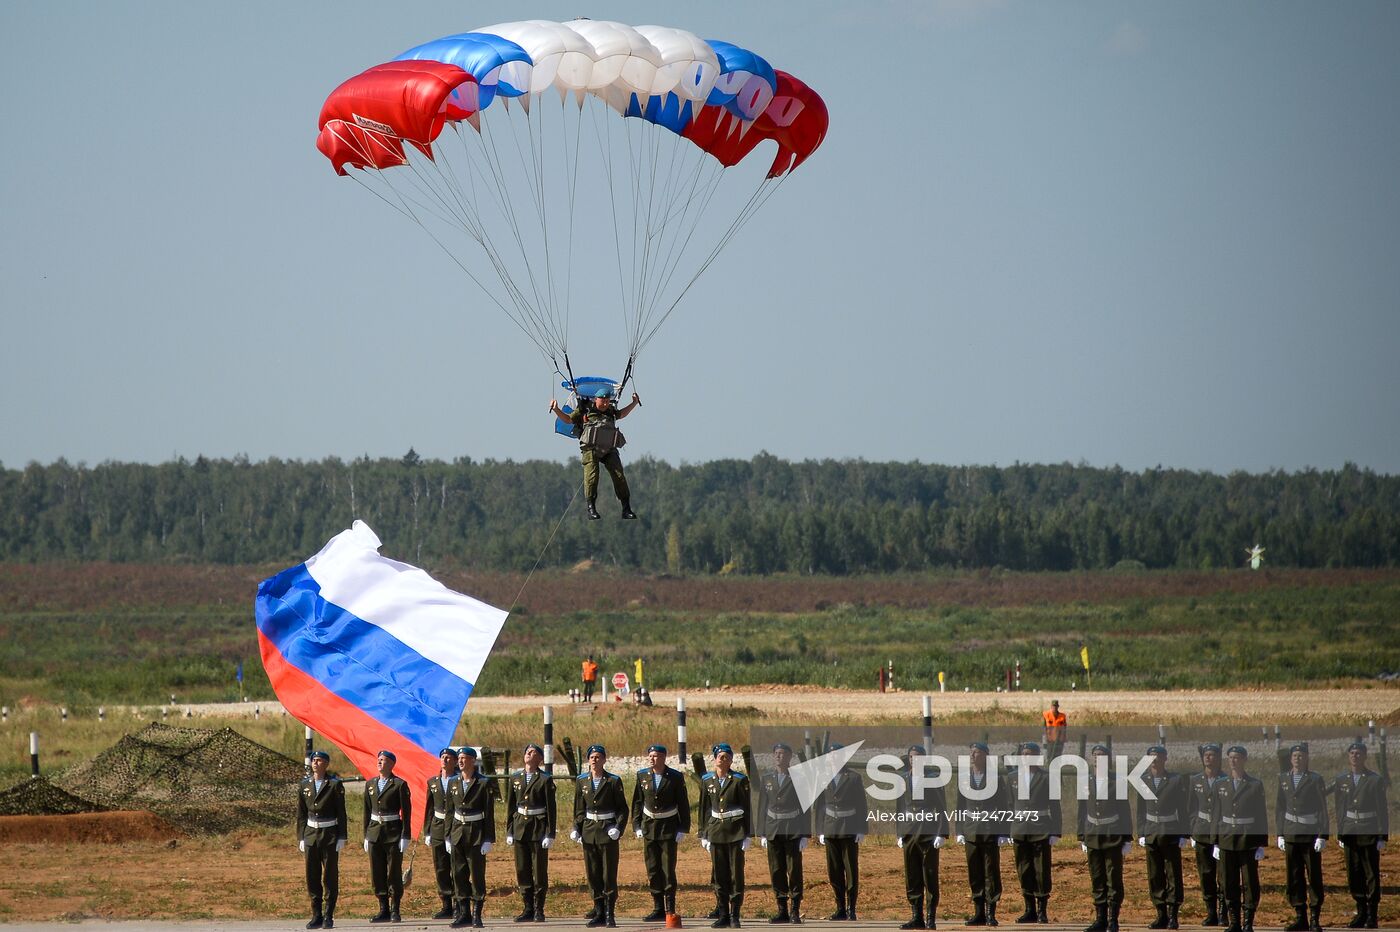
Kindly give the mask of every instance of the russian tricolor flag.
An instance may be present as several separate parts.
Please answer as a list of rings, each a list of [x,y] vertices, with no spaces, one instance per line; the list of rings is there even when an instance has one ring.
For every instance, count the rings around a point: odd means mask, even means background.
[[[417,809],[425,782],[441,769],[437,751],[451,745],[468,697],[508,613],[447,588],[420,569],[379,555],[380,540],[368,526],[357,519],[351,528],[333,537],[317,555],[260,583],[254,607],[262,659],[273,688],[288,712],[335,743],[368,779],[377,772],[377,752],[387,748],[397,755],[396,774],[409,782]]]

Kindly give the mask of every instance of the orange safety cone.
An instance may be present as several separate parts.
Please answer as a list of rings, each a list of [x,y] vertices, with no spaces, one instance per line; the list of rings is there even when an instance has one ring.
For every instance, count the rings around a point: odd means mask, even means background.
[[[676,913],[667,913],[665,920],[665,928],[670,929],[679,929],[683,927],[680,915]]]

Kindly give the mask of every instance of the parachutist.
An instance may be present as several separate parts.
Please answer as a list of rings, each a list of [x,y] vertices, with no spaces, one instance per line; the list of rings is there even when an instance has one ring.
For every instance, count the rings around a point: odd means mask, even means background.
[[[625,445],[626,439],[615,423],[641,404],[639,396],[634,391],[629,404],[618,409],[610,393],[594,397],[586,405],[581,398],[578,410],[566,414],[555,400],[551,400],[549,409],[560,422],[571,425],[578,429],[588,516],[590,520],[598,519],[596,500],[600,464],[607,470],[622,508],[620,517],[633,520],[637,517],[630,507],[630,493],[618,450]]]

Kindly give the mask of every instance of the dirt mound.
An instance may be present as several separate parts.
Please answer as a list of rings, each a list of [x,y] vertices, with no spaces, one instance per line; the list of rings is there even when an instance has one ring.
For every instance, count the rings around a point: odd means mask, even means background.
[[[0,816],[0,845],[43,843],[55,844],[86,843],[111,844],[134,842],[165,842],[184,836],[181,831],[154,813],[143,811],[114,811],[110,812],[89,812],[64,815],[20,815]]]

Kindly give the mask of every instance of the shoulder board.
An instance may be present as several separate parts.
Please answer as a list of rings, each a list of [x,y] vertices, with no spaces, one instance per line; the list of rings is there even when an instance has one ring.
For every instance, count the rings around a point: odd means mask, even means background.
[[[583,781],[590,780],[591,778],[590,774],[585,773],[578,776],[577,779],[579,781]]]
[[[742,772],[738,771],[731,771],[731,776],[739,777],[742,778],[747,779],[746,774]]]
[[[702,774],[700,779],[703,781],[713,779],[713,772],[707,771],[703,774]]]
[[[637,771],[637,775],[641,776],[649,772],[653,768],[647,767],[645,768],[641,768]]]

